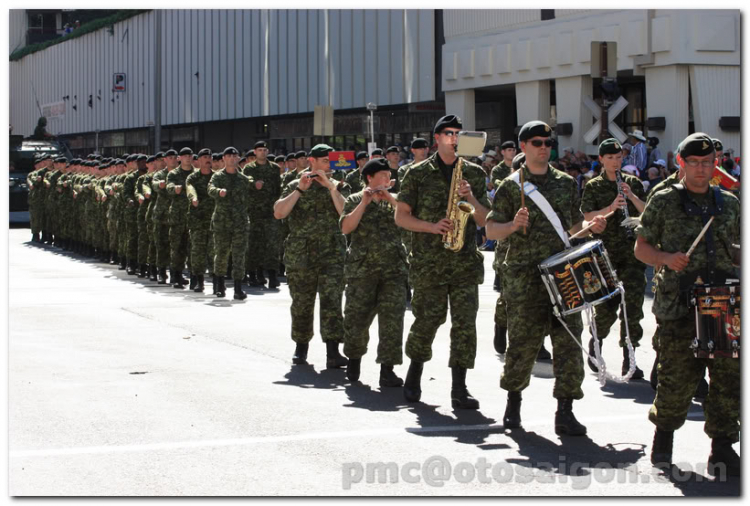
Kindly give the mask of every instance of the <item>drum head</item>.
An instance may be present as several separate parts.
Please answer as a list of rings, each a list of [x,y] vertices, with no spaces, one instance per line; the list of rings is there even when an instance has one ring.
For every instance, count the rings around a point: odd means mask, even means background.
[[[548,258],[538,266],[541,268],[547,268],[564,263],[570,262],[570,260],[579,258],[585,255],[592,250],[597,249],[602,249],[602,240],[594,240],[562,251]]]

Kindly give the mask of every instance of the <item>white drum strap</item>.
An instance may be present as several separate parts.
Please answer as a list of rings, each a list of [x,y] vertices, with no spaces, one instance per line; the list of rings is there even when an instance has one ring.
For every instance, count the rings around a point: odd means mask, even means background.
[[[570,248],[570,243],[567,235],[558,216],[554,211],[551,205],[542,194],[538,191],[535,185],[525,180],[523,188],[524,193],[533,201],[546,217],[553,227],[563,242],[566,248]],[[517,171],[509,177],[520,187],[520,180],[519,171]]]

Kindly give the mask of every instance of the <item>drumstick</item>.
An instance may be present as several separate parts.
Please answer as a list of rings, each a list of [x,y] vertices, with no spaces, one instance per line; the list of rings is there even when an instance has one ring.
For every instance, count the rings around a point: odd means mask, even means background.
[[[523,168],[519,169],[519,174],[521,189],[521,208],[525,208],[525,198],[524,181]],[[524,225],[523,230],[523,234],[526,235],[527,231],[526,227]]]
[[[695,240],[690,248],[686,254],[689,257],[696,247],[699,242],[703,237],[714,219],[714,216],[712,216],[703,228],[698,236]]]
[[[569,240],[575,239],[586,234],[593,226],[593,224],[589,225],[570,237]],[[616,211],[617,210],[614,210],[603,216],[606,219],[612,216]]]

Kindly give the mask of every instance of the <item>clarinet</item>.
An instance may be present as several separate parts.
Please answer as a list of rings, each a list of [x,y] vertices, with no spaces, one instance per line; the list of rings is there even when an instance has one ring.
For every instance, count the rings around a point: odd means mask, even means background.
[[[618,190],[618,194],[624,198],[626,202],[626,206],[622,210],[624,214],[625,220],[627,220],[630,218],[628,209],[627,200],[623,192],[622,187],[623,181],[621,175],[621,169],[616,169],[616,179]],[[631,240],[634,236],[634,232],[630,227],[625,227],[626,231],[626,236]]]

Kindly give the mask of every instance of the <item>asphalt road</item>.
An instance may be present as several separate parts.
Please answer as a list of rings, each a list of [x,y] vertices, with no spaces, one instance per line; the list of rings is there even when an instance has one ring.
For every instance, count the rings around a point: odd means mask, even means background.
[[[450,407],[449,324],[441,326],[434,344],[434,358],[424,368],[422,404],[405,404],[400,389],[379,389],[374,353],[377,335],[373,327],[371,351],[363,360],[361,384],[350,385],[343,370],[325,370],[325,349],[318,335],[311,344],[309,367],[292,367],[288,289],[284,283],[279,291],[251,290],[246,302],[218,299],[153,283],[52,247],[30,245],[28,229],[12,229],[9,234],[9,486],[11,496],[100,495],[104,496],[203,495],[327,495],[678,496],[739,495],[739,480],[713,480],[704,470],[711,443],[704,433],[702,407],[694,403],[687,422],[675,435],[674,459],[681,471],[662,476],[647,461],[654,430],[646,415],[654,394],[647,381],[601,386],[589,369],[583,386],[586,397],[573,405],[578,419],[589,428],[585,438],[555,436],[552,364],[537,363],[522,408],[524,430],[503,431],[502,423],[506,394],[497,386],[503,363],[492,347],[494,303],[490,254],[485,254],[486,282],[480,287],[479,342],[476,366],[467,376],[468,389],[482,402],[480,411],[456,412]],[[647,297],[644,344],[636,357],[648,376],[654,357],[649,345],[654,323]],[[604,358],[618,374],[622,355],[613,338],[604,343]],[[403,378],[407,364],[395,368]],[[407,310],[406,329],[414,321]]]

